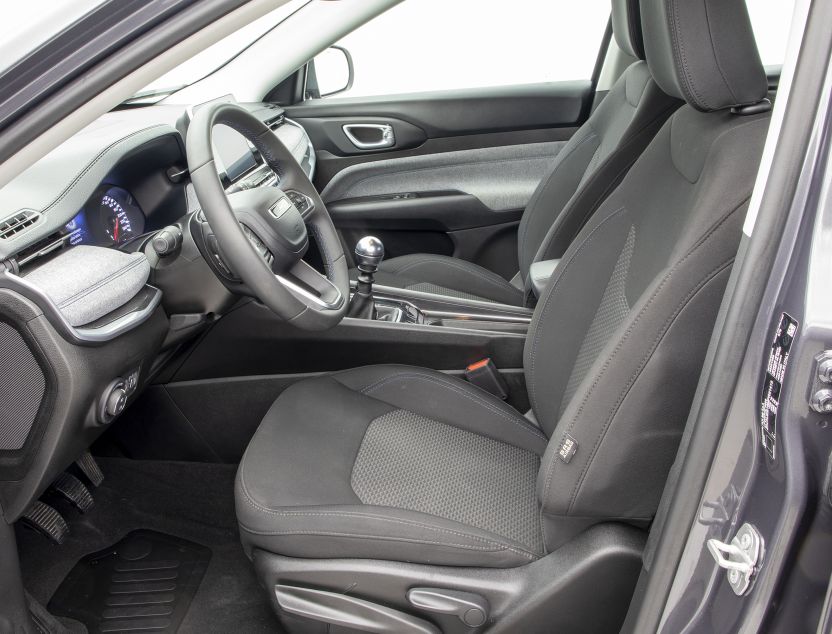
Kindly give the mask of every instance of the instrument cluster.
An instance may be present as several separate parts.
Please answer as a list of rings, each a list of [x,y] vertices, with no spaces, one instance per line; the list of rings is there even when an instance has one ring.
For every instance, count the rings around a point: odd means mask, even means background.
[[[105,184],[100,187],[85,206],[65,226],[64,230],[70,245],[86,244],[100,246],[119,246],[144,233],[146,217],[130,192],[121,187]]]

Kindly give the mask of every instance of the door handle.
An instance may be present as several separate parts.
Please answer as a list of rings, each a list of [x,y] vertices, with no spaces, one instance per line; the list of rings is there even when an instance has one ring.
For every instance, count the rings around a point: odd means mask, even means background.
[[[395,134],[392,125],[388,124],[357,123],[353,124],[346,124],[342,126],[343,131],[346,136],[355,147],[364,150],[389,148],[395,146]]]

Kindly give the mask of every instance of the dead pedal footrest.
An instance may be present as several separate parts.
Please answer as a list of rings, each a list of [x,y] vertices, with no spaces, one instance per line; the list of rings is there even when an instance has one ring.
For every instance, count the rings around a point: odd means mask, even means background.
[[[94,505],[94,500],[92,495],[86,485],[79,479],[70,473],[64,472],[55,480],[50,488],[59,494],[76,507],[80,512],[85,513],[91,509]]]
[[[69,528],[65,520],[57,510],[47,504],[40,501],[35,501],[26,511],[21,518],[22,521],[56,543],[61,545],[69,532]]]

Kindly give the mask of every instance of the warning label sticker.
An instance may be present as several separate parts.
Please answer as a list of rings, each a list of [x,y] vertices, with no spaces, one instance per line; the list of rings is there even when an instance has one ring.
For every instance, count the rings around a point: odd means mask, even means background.
[[[760,410],[761,442],[771,460],[775,460],[776,452],[777,421],[778,417],[780,395],[789,359],[790,350],[798,328],[798,322],[784,312],[772,340],[762,388]]]

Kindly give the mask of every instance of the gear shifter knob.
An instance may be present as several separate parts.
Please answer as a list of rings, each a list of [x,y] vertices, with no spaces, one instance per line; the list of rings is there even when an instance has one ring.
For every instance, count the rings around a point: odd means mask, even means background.
[[[367,236],[358,241],[355,248],[355,253],[358,269],[363,272],[372,274],[376,272],[384,256],[384,247],[382,241],[373,236]]]
[[[384,246],[378,238],[371,236],[367,236],[358,241],[355,250],[358,272],[356,289],[351,299],[347,316],[366,319],[374,319],[376,314],[373,293],[374,276],[384,256]]]

